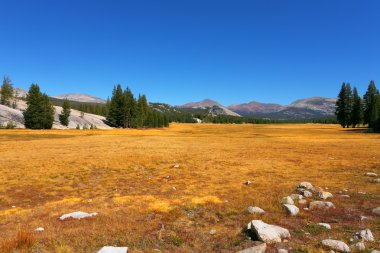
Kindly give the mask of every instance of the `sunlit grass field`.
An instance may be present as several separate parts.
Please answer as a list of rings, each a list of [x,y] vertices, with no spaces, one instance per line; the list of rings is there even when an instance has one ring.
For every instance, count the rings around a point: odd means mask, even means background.
[[[0,130],[0,248],[2,252],[95,252],[104,245],[128,246],[130,252],[235,252],[251,245],[242,231],[251,219],[261,219],[265,222],[280,225],[290,230],[292,237],[287,244],[291,248],[307,249],[311,252],[321,252],[318,241],[329,237],[347,241],[354,232],[362,228],[370,228],[376,238],[380,238],[380,220],[375,217],[360,222],[360,215],[371,216],[371,209],[380,205],[380,184],[371,183],[371,178],[363,176],[366,171],[380,173],[380,135],[366,133],[360,130],[343,129],[336,125],[318,125],[314,124],[296,125],[239,125],[171,124],[170,128],[145,130],[52,130],[42,131],[20,130]],[[279,203],[280,198],[291,194],[300,181],[308,181],[317,186],[326,187],[335,195],[332,201],[338,208],[326,213],[301,211],[297,217],[288,217]],[[74,211],[99,212],[98,216],[80,220],[59,221],[58,216]],[[334,229],[315,235],[307,235],[306,225],[317,222],[329,222]],[[249,214],[246,210],[249,205],[259,206],[267,212],[263,215]],[[342,189],[348,189],[349,198],[337,197]],[[39,226],[46,230],[40,233],[33,231]],[[254,181],[251,185],[244,185],[245,180]],[[215,228],[216,234],[208,233]]]

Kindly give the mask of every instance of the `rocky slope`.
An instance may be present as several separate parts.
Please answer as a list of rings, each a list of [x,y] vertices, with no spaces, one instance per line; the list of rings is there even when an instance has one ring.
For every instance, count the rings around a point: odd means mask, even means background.
[[[182,108],[191,108],[198,109],[196,108],[203,109],[208,109],[210,114],[217,115],[225,115],[236,116],[240,116],[239,114],[233,111],[222,105],[217,102],[210,99],[206,99],[199,102],[191,102],[177,107]]]
[[[65,99],[65,98],[71,101],[81,102],[92,103],[98,103],[102,104],[106,103],[106,100],[92,96],[85,94],[69,93],[71,94],[65,94],[54,96],[51,97],[59,99]]]
[[[82,129],[84,125],[85,126],[89,127],[92,125],[99,129],[110,129],[111,127],[106,124],[105,117],[97,115],[86,113],[85,112],[82,118],[81,112],[73,109],[71,110],[71,114],[69,118],[69,126],[67,127],[60,124],[59,119],[59,115],[62,111],[62,107],[54,106],[55,110],[54,120],[53,127],[55,129],[74,129],[79,125]],[[24,128],[24,120],[23,113],[27,106],[24,100],[17,100],[17,105],[16,109],[11,108],[0,104],[0,125],[5,125],[9,122],[13,122],[17,128]]]

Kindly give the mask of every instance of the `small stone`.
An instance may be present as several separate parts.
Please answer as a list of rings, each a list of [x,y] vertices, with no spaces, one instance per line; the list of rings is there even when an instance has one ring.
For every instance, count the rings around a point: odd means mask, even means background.
[[[299,200],[303,199],[303,196],[300,194],[291,194],[290,197],[291,198],[294,200]]]
[[[285,204],[283,205],[286,211],[292,216],[296,216],[299,212],[299,208],[297,206],[288,204]]]
[[[312,197],[312,193],[311,192],[306,190],[307,191],[303,191],[303,196],[306,197]]]
[[[179,168],[181,166],[177,164],[172,167],[174,168]]]
[[[279,249],[278,248],[277,253],[288,253],[288,250],[284,249]]]
[[[260,220],[252,220],[247,226],[247,230],[251,231],[251,233],[255,234],[259,240],[268,243],[272,243],[281,242],[282,239],[290,238],[290,234],[288,230],[284,228],[275,225],[267,224]]]
[[[372,212],[373,214],[380,215],[380,207],[377,207],[373,209]]]
[[[327,239],[322,241],[322,246],[329,249],[334,250],[341,252],[351,252],[350,249],[347,244],[341,241],[329,239]]]
[[[307,202],[305,199],[302,199],[297,202],[300,204],[305,205]]]
[[[377,174],[372,172],[367,172],[363,175],[367,176],[372,177],[377,177]]]
[[[311,203],[310,201],[309,207],[311,210],[314,209],[326,209],[335,208],[334,204],[332,202],[320,201],[312,201]]]
[[[12,208],[16,208],[17,207],[13,205]]]
[[[371,253],[380,253],[380,251],[378,250],[372,250]]]
[[[318,192],[318,197],[325,200],[329,198],[331,198],[334,196],[329,192],[324,191],[322,192]]]
[[[307,182],[301,182],[298,186],[297,188],[301,188],[310,190],[313,189],[313,185],[311,183]]]
[[[365,195],[367,193],[365,192],[358,192],[358,194]]]
[[[356,235],[360,238],[365,241],[374,241],[374,237],[370,229],[366,229],[356,233]]]
[[[251,214],[263,214],[265,211],[264,210],[260,208],[255,206],[256,207],[249,206],[247,209],[247,211]]]
[[[211,229],[209,232],[210,235],[212,235],[216,234],[217,230],[216,232],[216,229]]]
[[[331,225],[327,223],[318,223],[318,225],[322,226],[329,230],[331,229]]]
[[[172,188],[174,191],[177,190],[176,187],[173,186]]]
[[[76,212],[74,212],[67,214],[62,215],[59,219],[62,220],[73,218],[71,219],[79,219],[95,216],[99,214],[95,213],[89,213],[78,211]]]
[[[308,211],[310,209],[306,207],[304,208],[303,209],[303,210]]]
[[[354,252],[360,252],[365,251],[365,245],[363,242],[359,242],[355,244],[350,247],[352,248]]]
[[[294,205],[294,203],[293,199],[289,196],[282,198],[281,202],[279,203],[284,204]]]
[[[380,183],[380,178],[376,178],[375,180],[374,178],[372,182],[376,183]]]
[[[43,227],[39,227],[34,230],[37,232],[43,232],[44,230],[44,228]]]
[[[235,253],[265,253],[266,249],[266,243],[261,243],[259,244],[254,246],[237,252]]]
[[[245,182],[245,185],[248,185],[252,184],[252,181],[248,180]]]
[[[127,253],[128,249],[128,247],[117,247],[109,246],[105,246],[101,248],[97,253]]]
[[[350,198],[350,195],[344,194],[338,196],[345,198]]]
[[[360,216],[360,220],[362,221],[368,219],[368,217],[366,216]]]

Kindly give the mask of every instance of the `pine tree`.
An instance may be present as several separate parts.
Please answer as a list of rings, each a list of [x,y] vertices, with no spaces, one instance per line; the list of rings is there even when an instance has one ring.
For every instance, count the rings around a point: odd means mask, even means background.
[[[14,95],[14,91],[13,86],[9,77],[8,76],[4,76],[3,81],[3,83],[1,87],[0,96],[0,104],[8,106],[11,106],[13,97]]]
[[[69,100],[65,99],[64,100],[62,106],[62,111],[60,115],[59,116],[60,123],[65,126],[68,126],[69,122],[69,118],[71,111],[70,103]]]
[[[345,83],[343,83],[336,103],[336,112],[337,119],[340,125],[344,128],[349,126],[350,125],[351,111],[351,94],[349,94],[351,91],[350,85]]]
[[[137,104],[132,92],[131,91],[128,87],[127,87],[123,94],[124,96],[125,105],[123,111],[123,127],[126,128],[132,128],[136,127],[135,125],[135,121],[137,117]]]
[[[353,105],[351,117],[351,121],[353,128],[357,127],[355,126],[362,123],[363,116],[362,105],[361,99],[359,95],[356,87],[354,87],[353,94]]]
[[[123,127],[124,125],[124,121],[123,117],[124,117],[125,104],[125,100],[122,89],[120,84],[118,84],[113,90],[111,99],[109,103],[108,113],[107,120],[112,124],[117,127]]]
[[[53,124],[54,118],[54,108],[49,99],[47,95],[41,93],[38,84],[32,84],[27,95],[26,102],[28,106],[26,110],[23,114],[24,114],[25,127],[32,129],[51,129]]]
[[[379,96],[379,91],[377,89],[373,80],[371,80],[369,85],[367,91],[363,97],[364,113],[364,124],[368,124],[369,127],[373,127],[373,124],[377,121],[375,120],[378,119],[373,117],[376,116],[377,112],[373,110],[376,110],[375,98],[378,94]]]
[[[139,95],[139,97],[137,101],[136,122],[136,127],[142,127],[146,126],[146,121],[148,116],[149,110],[149,106],[145,95]]]

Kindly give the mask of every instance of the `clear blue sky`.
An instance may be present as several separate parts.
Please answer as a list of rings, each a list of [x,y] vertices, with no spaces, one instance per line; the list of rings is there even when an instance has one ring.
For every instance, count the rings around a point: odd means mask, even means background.
[[[226,105],[250,101],[273,102],[286,104],[296,99],[313,96],[336,97],[342,81],[349,81],[363,93],[372,78],[380,87],[380,1],[354,0],[263,0],[259,1],[249,0],[212,1],[204,0],[143,0],[125,1],[67,0],[59,1],[45,0],[0,0],[0,75],[8,74],[16,86],[27,89],[32,82],[40,85],[41,89],[51,95],[66,93],[86,93],[105,98],[110,95],[114,84],[128,85],[135,94],[145,93],[150,101],[158,101],[177,105],[210,97]]]

